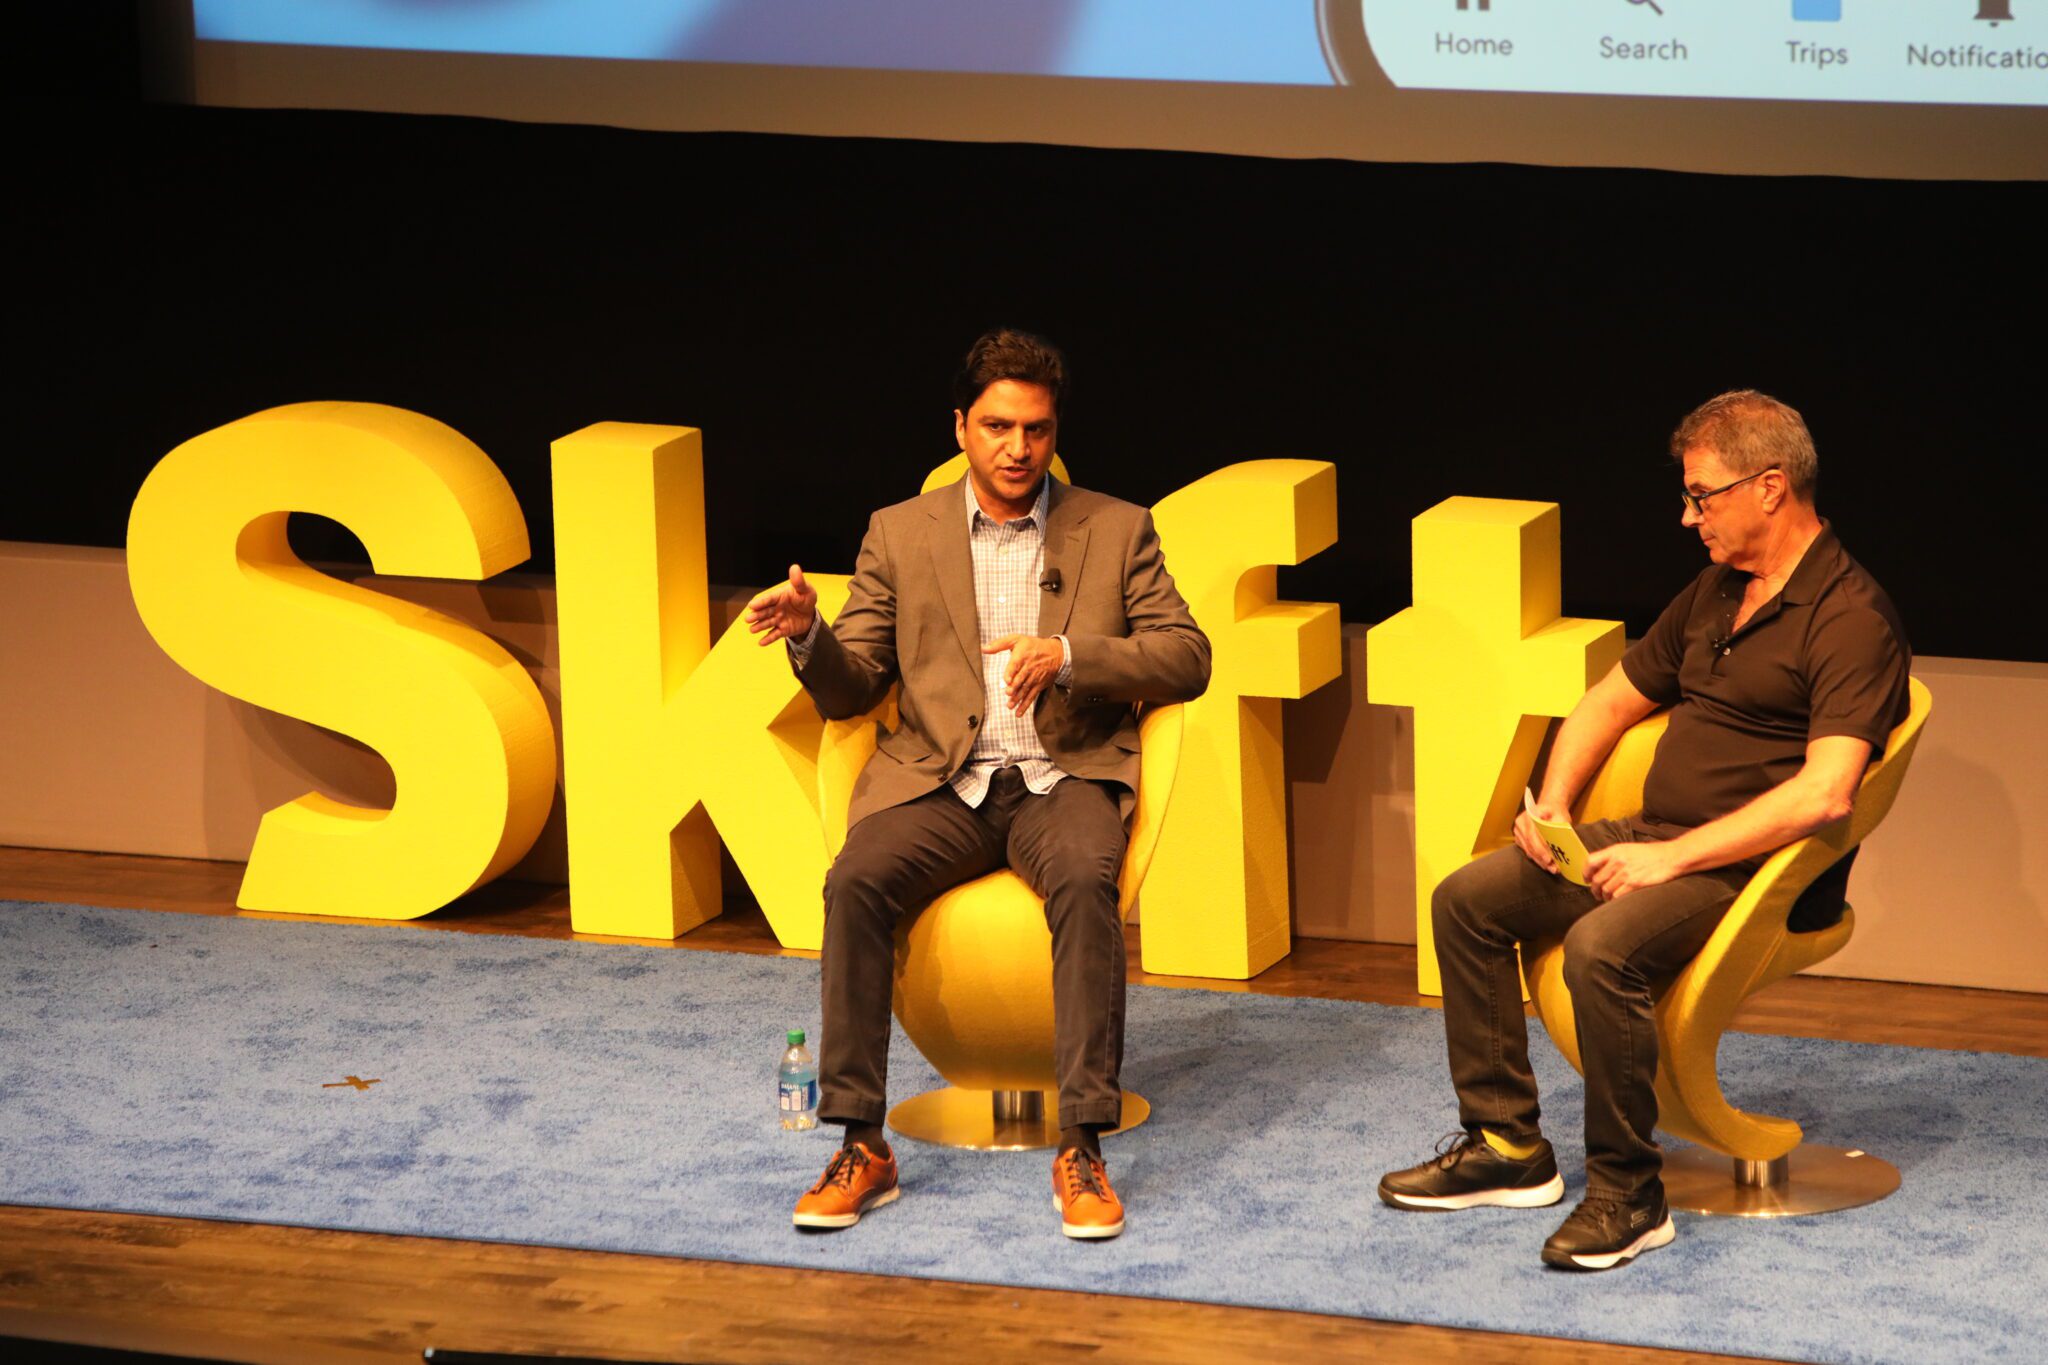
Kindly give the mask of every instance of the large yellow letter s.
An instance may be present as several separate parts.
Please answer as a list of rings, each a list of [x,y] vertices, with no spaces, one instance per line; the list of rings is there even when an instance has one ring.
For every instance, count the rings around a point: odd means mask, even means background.
[[[292,509],[330,516],[361,537],[379,573],[480,580],[528,557],[526,526],[508,484],[482,451],[449,427],[413,412],[365,403],[305,403],[260,412],[194,438],[167,454],[146,480],[131,512],[127,551],[131,588],[144,625],[169,656],[201,680],[233,696],[355,737],[378,751],[395,770],[397,795],[391,811],[359,809],[312,792],[264,815],[237,902],[250,909],[394,919],[422,916],[511,867],[534,842],[551,805],[556,756],[550,719],[536,687],[518,663],[486,636],[437,613],[331,578],[304,565],[287,546],[286,523]]]

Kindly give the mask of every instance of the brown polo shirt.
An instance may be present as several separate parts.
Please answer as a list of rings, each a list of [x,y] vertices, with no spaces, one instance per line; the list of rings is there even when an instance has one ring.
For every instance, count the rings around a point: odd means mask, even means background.
[[[1621,659],[1626,677],[1645,697],[1672,710],[1668,729],[1657,750],[1645,786],[1642,820],[1674,831],[1694,828],[1731,812],[1800,771],[1809,741],[1838,734],[1864,739],[1879,753],[1909,707],[1910,648],[1896,610],[1882,588],[1844,550],[1825,522],[1778,596],[1765,603],[1738,633],[1731,629],[1750,575],[1721,564],[1708,567],[1679,595]]]

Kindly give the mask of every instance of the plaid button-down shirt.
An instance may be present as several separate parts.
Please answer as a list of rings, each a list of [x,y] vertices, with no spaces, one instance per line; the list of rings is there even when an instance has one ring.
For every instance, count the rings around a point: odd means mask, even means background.
[[[980,510],[970,477],[963,480],[981,645],[1012,635],[1029,636],[1035,632],[1044,559],[1044,529],[1049,503],[1049,477],[1044,481],[1030,514],[1001,524]],[[1030,792],[1043,795],[1068,774],[1052,763],[1036,730],[1032,714],[1014,715],[1007,702],[1004,675],[1011,654],[983,654],[984,717],[965,765],[949,779],[951,787],[972,808],[984,802],[994,773],[1005,766],[1017,766]],[[816,615],[803,638],[786,641],[791,658],[799,670],[807,663],[822,621]],[[1064,660],[1053,684],[1064,689],[1071,684],[1072,652],[1067,637],[1058,636]]]
[[[981,511],[970,478],[963,480],[981,645],[1009,636],[1029,636],[1036,633],[1045,544],[1044,528],[1049,502],[1049,475],[1044,481],[1029,515],[1000,524]],[[949,782],[968,805],[977,808],[985,798],[994,773],[1004,766],[1017,766],[1030,792],[1044,794],[1067,775],[1052,763],[1035,728],[1032,710],[1017,716],[1007,702],[1004,675],[1011,653],[983,654],[984,717],[965,765]],[[1063,664],[1054,684],[1063,688],[1071,681],[1071,647],[1062,635]]]

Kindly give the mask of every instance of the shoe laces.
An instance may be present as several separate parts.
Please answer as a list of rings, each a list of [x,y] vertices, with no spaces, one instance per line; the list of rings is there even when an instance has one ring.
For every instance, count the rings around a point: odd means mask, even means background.
[[[1577,1222],[1598,1223],[1620,1220],[1627,1201],[1603,1194],[1585,1196],[1567,1219],[1567,1223]]]
[[[854,1179],[869,1164],[870,1158],[865,1150],[856,1146],[844,1146],[837,1152],[813,1189],[814,1193],[835,1184],[850,1190]]]
[[[1075,1193],[1088,1193],[1100,1198],[1107,1198],[1107,1192],[1102,1178],[1103,1166],[1099,1159],[1092,1157],[1085,1149],[1076,1147],[1063,1154],[1060,1161],[1076,1188]]]
[[[1433,1161],[1441,1169],[1448,1171],[1476,1149],[1485,1145],[1483,1137],[1461,1129],[1446,1134],[1436,1142]]]

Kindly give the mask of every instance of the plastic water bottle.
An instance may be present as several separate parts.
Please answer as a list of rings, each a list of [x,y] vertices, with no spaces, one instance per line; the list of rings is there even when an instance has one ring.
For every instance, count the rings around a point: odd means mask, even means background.
[[[790,1029],[786,1036],[787,1048],[780,1059],[778,1079],[778,1115],[781,1127],[788,1130],[810,1130],[817,1125],[818,1089],[816,1060],[805,1045],[806,1035],[803,1029]]]

